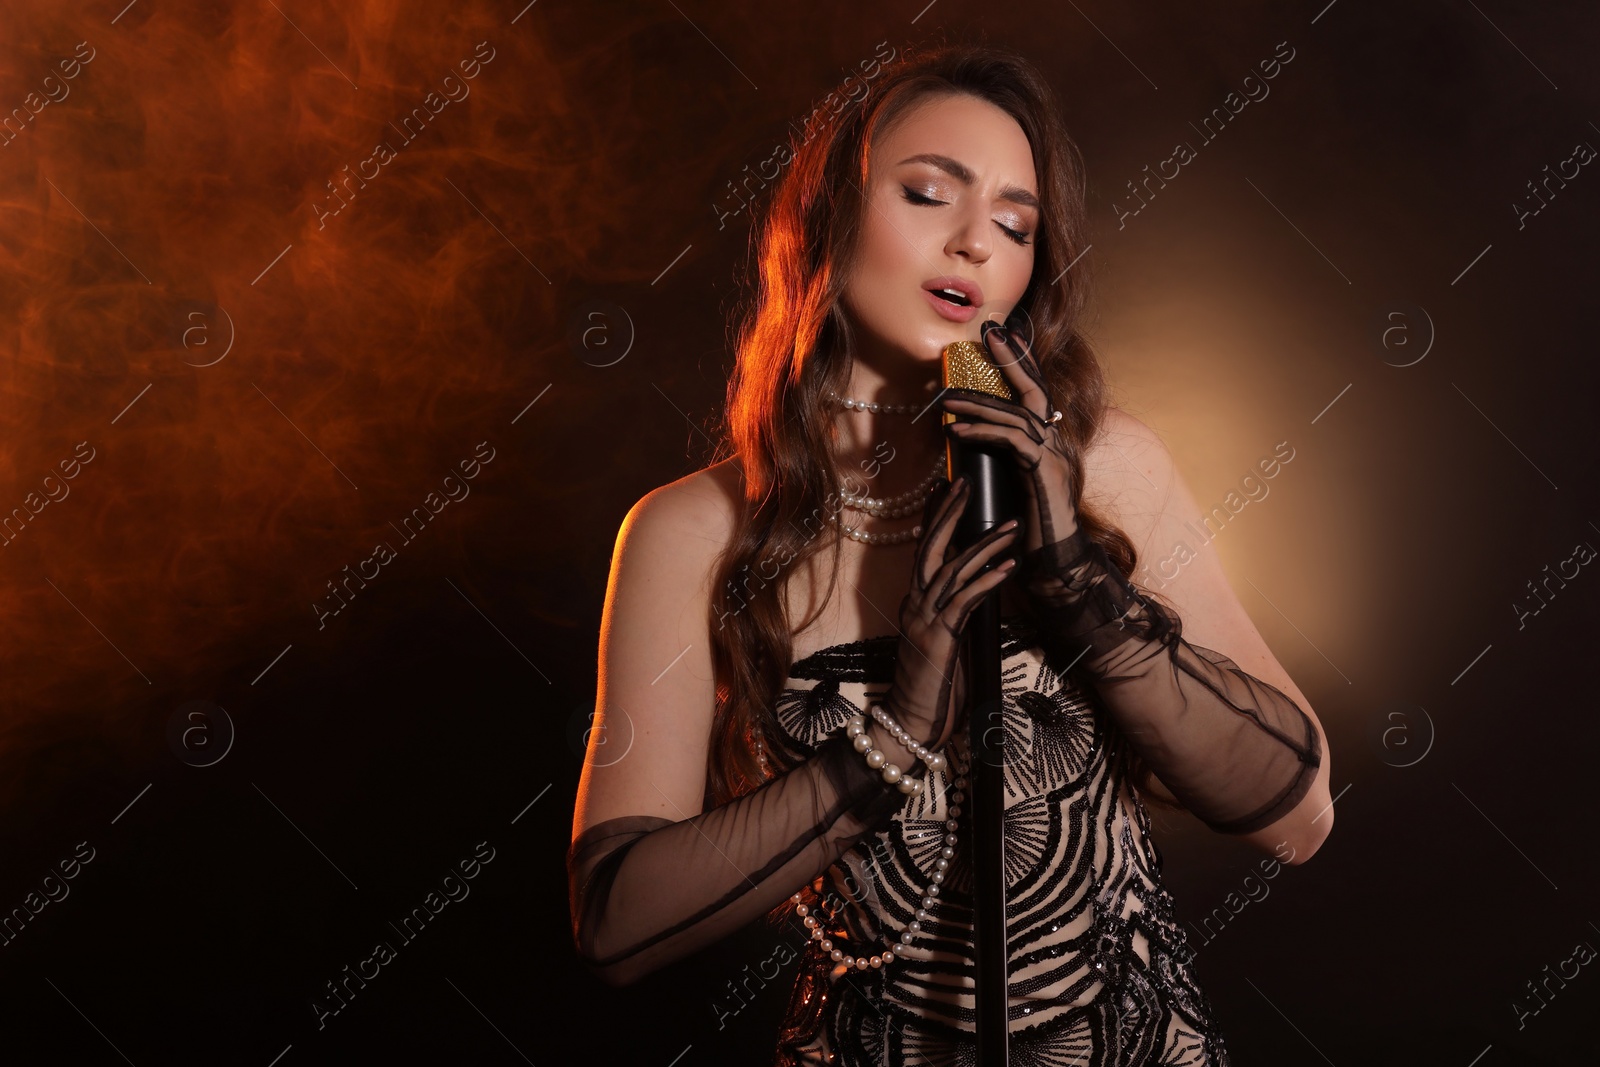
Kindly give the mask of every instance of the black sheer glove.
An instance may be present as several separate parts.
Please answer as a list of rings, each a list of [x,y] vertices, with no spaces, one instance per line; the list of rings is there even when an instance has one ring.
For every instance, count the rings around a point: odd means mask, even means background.
[[[744,796],[687,820],[675,821],[653,816],[616,817],[588,828],[571,845],[568,854],[569,901],[576,947],[583,960],[609,983],[622,986],[730,934],[767,913],[807,885],[868,834],[885,828],[908,797],[869,767],[842,730],[816,747],[811,757]]]
[[[964,723],[965,681],[960,662],[961,641],[972,612],[1010,573],[997,567],[981,571],[1013,548],[1019,528],[1003,524],[991,530],[953,558],[946,560],[956,527],[971,498],[971,487],[965,478],[939,484],[925,505],[922,539],[913,563],[909,590],[900,605],[895,676],[882,704],[912,738],[935,750],[941,749]]]
[[[1025,554],[1021,573],[1049,646],[1085,671],[1122,732],[1162,782],[1187,809],[1218,833],[1241,834],[1263,828],[1293,809],[1311,787],[1321,763],[1321,742],[1314,723],[1288,695],[1247,673],[1227,657],[1183,640],[1179,616],[1143,597],[1080,526],[1070,537]]]

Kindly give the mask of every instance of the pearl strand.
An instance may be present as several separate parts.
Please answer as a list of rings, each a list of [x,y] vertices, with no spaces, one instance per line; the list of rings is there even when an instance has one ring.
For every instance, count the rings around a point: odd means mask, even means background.
[[[863,401],[842,397],[830,388],[827,392],[828,398],[846,409],[880,414],[899,415],[913,415],[918,413],[922,408],[914,404],[897,405]]]
[[[847,490],[841,491],[840,497],[845,506],[855,510],[885,517],[898,517],[921,510],[933,485],[942,478],[947,461],[942,454],[936,457],[930,471],[918,485],[893,497],[875,498],[865,493],[857,494]]]
[[[870,545],[889,545],[907,542],[921,536],[923,527],[919,524],[908,530],[882,534],[863,531],[858,527],[844,523],[835,515],[831,515],[829,521],[840,524],[844,535],[858,542]]]
[[[939,753],[931,750],[911,737],[881,704],[873,703],[870,707],[870,712],[876,721],[883,725],[899,743],[910,751],[932,771],[942,770],[946,764],[946,758]]]
[[[857,711],[847,721],[846,733],[852,740],[852,744],[856,751],[863,754],[869,767],[880,771],[885,782],[895,786],[904,794],[915,795],[921,791],[923,784],[921,779],[911,777],[896,765],[888,761],[887,754],[873,746],[872,736],[867,733],[865,718]]]
[[[942,846],[932,874],[912,920],[898,938],[900,946],[909,946],[922,929],[937,901],[949,868],[956,854],[957,839],[956,832],[968,781],[966,776],[967,768],[963,765],[958,770],[950,796]],[[803,893],[795,893],[791,899],[796,906],[796,912],[809,930],[811,939],[820,942],[819,946],[834,962],[844,964],[847,969],[862,971],[872,968],[881,968],[895,958],[896,950],[892,945],[870,956],[856,956],[846,952],[827,937],[820,922],[803,901]]]
[[[852,737],[852,747],[866,755],[869,766],[880,771],[886,783],[895,785],[903,793],[916,796],[923,788],[923,780],[910,777],[908,773],[887,762],[887,755],[872,747],[870,735],[866,734],[865,719],[857,712],[846,723],[847,736]],[[932,771],[943,769],[947,764],[944,756],[929,750],[912,739],[875,703],[873,713],[897,739]],[[772,777],[772,769],[762,741],[757,740],[754,745],[759,765],[764,777]]]

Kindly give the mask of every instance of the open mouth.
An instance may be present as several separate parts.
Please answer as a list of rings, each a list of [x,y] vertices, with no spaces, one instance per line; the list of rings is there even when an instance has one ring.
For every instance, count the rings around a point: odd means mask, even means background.
[[[935,296],[957,306],[964,307],[971,306],[966,295],[957,290],[949,289],[933,289],[929,291]]]

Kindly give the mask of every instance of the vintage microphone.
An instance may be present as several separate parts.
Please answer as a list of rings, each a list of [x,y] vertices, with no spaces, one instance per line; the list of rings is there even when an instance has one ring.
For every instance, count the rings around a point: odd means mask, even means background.
[[[967,681],[969,750],[973,755],[969,803],[972,820],[976,1029],[979,1067],[1004,1067],[1008,1062],[1008,965],[1003,821],[1005,760],[1001,674],[1000,606],[997,587],[973,609],[964,631],[963,667]],[[1022,517],[1024,501],[1013,459],[1004,445],[960,441],[947,434],[947,475],[952,482],[964,474],[970,486],[970,500],[952,534],[952,547],[957,554],[1004,521]],[[1014,401],[1014,392],[981,343],[960,340],[943,348],[941,382],[942,388],[982,392]],[[959,420],[955,413],[944,412],[944,425]]]

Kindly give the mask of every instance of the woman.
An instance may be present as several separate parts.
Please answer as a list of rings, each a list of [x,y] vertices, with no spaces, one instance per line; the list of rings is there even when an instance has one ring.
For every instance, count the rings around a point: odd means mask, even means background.
[[[1026,60],[988,47],[949,47],[900,62],[875,78],[876,93],[795,142],[757,242],[761,285],[739,336],[722,461],[649,494],[630,511],[617,541],[603,625],[597,719],[580,789],[568,864],[576,946],[607,981],[623,985],[773,912],[805,935],[777,1063],[949,1063],[973,1054],[973,972],[963,673],[956,650],[971,608],[993,591],[1001,599],[1007,755],[1006,858],[1011,1046],[1018,1062],[1226,1064],[1227,1054],[1162,882],[1145,803],[1177,805],[1289,863],[1308,859],[1332,825],[1321,725],[1258,635],[1209,551],[1188,559],[1161,602],[1131,585],[1136,543],[1165,549],[1202,518],[1157,436],[1107,403],[1103,376],[1080,329],[1087,241],[1083,170],[1045,82]],[[968,491],[942,479],[946,434],[1013,456],[1029,502],[1024,517],[957,553],[950,542]],[[1011,401],[938,391],[941,350],[979,334],[1014,392]]]

